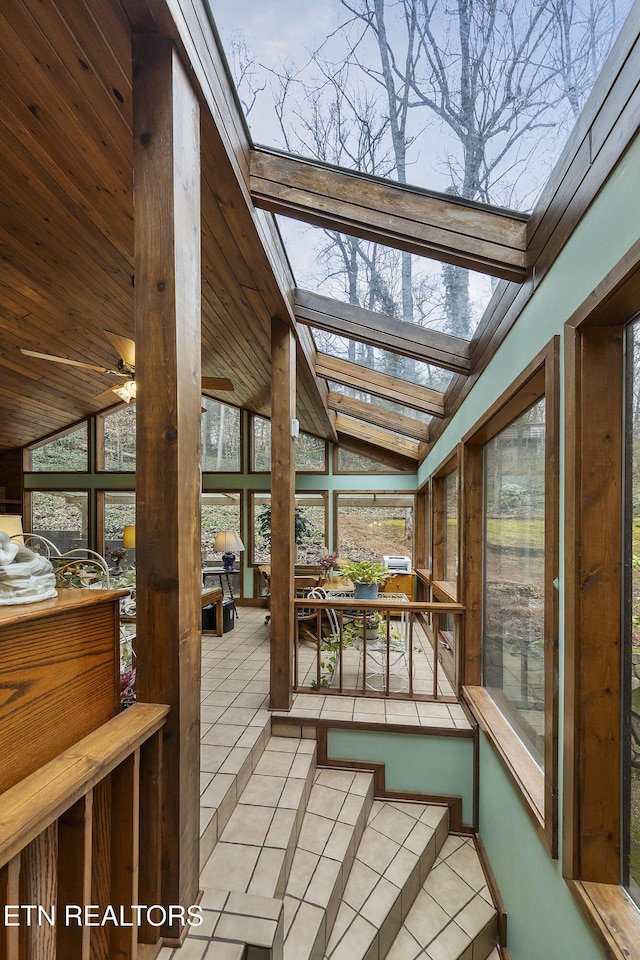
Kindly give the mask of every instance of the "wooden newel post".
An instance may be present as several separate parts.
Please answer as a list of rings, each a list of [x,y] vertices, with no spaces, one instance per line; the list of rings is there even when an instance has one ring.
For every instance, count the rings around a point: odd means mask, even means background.
[[[173,44],[154,35],[134,35],[134,168],[137,421],[137,473],[136,482],[138,699],[171,705],[163,742],[161,903],[188,906],[196,902],[199,883],[199,740],[200,630],[201,356],[200,165],[198,101]],[[161,932],[172,939],[181,935],[179,922]]]
[[[280,320],[272,319],[271,455],[271,611],[270,707],[274,709],[289,709],[292,701],[292,647],[295,635],[294,613],[292,605],[295,556],[294,521],[295,511],[295,445],[292,437],[291,422],[296,412],[296,342],[291,328]]]

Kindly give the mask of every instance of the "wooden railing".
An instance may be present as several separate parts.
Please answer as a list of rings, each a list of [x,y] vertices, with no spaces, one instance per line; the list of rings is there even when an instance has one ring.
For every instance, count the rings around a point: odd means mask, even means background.
[[[160,876],[160,795],[162,756],[162,729],[169,707],[152,704],[135,704],[5,791],[0,798],[0,960],[88,960],[92,958],[155,958],[160,946],[160,908],[150,915],[146,910],[132,910],[132,905],[161,905]]]
[[[451,617],[454,625],[452,633],[453,644],[461,632],[459,626],[465,608],[459,603],[416,602],[379,595],[377,600],[365,601],[352,598],[295,598],[294,603],[299,637],[316,643],[315,656],[310,664],[298,643],[294,643],[294,691],[309,690],[349,695],[403,696],[411,698],[438,699],[441,695],[439,646],[444,632],[444,617]],[[415,690],[414,680],[416,647],[416,626],[419,621],[424,635],[433,648],[431,690]],[[448,678],[452,688],[448,698],[457,695],[457,670],[455,676]],[[457,651],[453,652],[453,662],[457,665]]]

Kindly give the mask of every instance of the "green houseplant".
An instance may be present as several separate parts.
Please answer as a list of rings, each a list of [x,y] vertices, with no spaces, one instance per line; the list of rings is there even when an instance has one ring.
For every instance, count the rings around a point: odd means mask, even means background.
[[[312,538],[316,532],[316,528],[311,520],[306,517],[302,507],[296,506],[294,516],[294,535],[296,547],[300,547]],[[272,536],[271,527],[271,508],[270,504],[266,504],[262,508],[259,514],[256,516],[255,525],[256,532],[261,536],[267,549],[270,553]]]
[[[379,586],[389,578],[391,572],[382,564],[375,561],[366,560],[364,561],[349,561],[341,567],[341,574],[351,580],[355,585],[354,597],[358,599],[375,599],[378,594]]]

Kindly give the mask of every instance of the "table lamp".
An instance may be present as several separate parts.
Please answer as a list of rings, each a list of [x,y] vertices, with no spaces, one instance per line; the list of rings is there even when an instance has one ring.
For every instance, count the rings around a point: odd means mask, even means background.
[[[5,532],[10,538],[19,539],[20,543],[24,543],[22,520],[22,516],[9,514],[0,514],[0,531]]]
[[[238,534],[233,531],[218,531],[213,547],[214,551],[222,553],[222,562],[225,571],[233,571],[235,562],[235,554],[245,550],[244,546]]]
[[[125,525],[123,531],[123,547],[126,549],[131,549],[135,548],[136,542],[135,525]]]

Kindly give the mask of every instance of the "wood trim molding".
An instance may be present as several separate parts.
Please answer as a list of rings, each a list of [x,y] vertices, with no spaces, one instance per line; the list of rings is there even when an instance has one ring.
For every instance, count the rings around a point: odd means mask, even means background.
[[[527,813],[539,834],[546,841],[544,804],[545,800],[544,775],[491,697],[483,687],[464,686],[463,694],[472,711],[474,717],[495,751],[510,779],[517,789]]]
[[[378,405],[359,400],[336,391],[329,391],[328,398],[328,408],[342,415],[358,419],[382,428],[391,429],[395,432],[412,439],[417,440],[427,441],[429,437],[429,425],[412,417],[400,414]],[[336,418],[336,429],[340,430],[338,418]]]
[[[620,885],[577,881],[568,879],[567,883],[575,899],[599,941],[608,960],[640,960],[640,912]]]
[[[544,772],[529,758],[541,778],[543,797],[531,796],[531,784],[520,784],[523,761],[512,740],[516,736],[496,706],[483,708],[490,722],[497,723],[500,731],[505,724],[511,733],[501,733],[495,746],[507,765],[512,762],[508,753],[513,753],[517,769],[512,776],[524,794],[525,804],[535,811],[534,822],[541,833],[552,857],[557,857],[558,843],[558,673],[559,599],[557,584],[559,573],[559,519],[560,337],[554,337],[466,434],[460,451],[462,502],[459,513],[462,518],[461,573],[462,592],[460,598],[465,607],[462,673],[465,689],[478,690],[493,703],[482,687],[483,575],[484,445],[540,398],[545,397],[545,556],[544,589],[545,703]],[[530,773],[528,778],[537,784],[537,777]]]
[[[525,280],[526,266],[525,252],[528,216],[379,179],[336,167],[273,151],[253,149],[250,154],[250,190],[255,206],[332,230],[336,230],[368,240],[517,282]]]
[[[597,883],[620,884],[621,875],[621,788],[620,749],[621,723],[622,469],[623,331],[621,326],[586,327],[576,330],[568,326],[565,332],[566,431],[565,546],[565,672],[563,873],[568,877]]]
[[[379,372],[349,361],[333,357],[327,354],[319,352],[316,358],[316,373],[319,377],[359,389],[372,395],[391,400],[411,408],[439,417],[444,416],[444,395],[432,389],[413,384],[408,381]]]
[[[436,364],[441,367],[465,375],[470,371],[469,342],[465,340],[354,305],[349,304],[302,289],[295,289],[295,314],[299,323],[308,325],[423,362]]]

